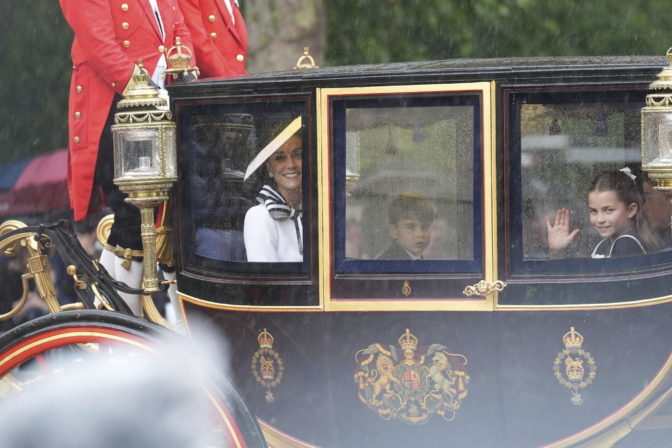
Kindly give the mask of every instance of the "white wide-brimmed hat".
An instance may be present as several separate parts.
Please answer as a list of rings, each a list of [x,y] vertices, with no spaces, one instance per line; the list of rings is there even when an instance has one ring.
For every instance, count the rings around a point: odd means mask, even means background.
[[[260,151],[248,165],[243,180],[245,180],[259,168],[272,154],[292,137],[297,132],[301,129],[302,123],[301,115],[299,115],[288,125]]]

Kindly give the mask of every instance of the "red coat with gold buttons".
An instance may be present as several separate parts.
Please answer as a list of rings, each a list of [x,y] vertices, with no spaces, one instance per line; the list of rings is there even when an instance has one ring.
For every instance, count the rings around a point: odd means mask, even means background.
[[[230,0],[235,22],[231,17],[224,0],[178,0],[191,34],[201,78],[226,77],[241,75],[246,73],[245,69],[247,57],[248,39],[246,26],[236,0]]]
[[[73,72],[71,81],[69,101],[69,193],[75,221],[86,218],[93,188],[95,167],[101,134],[110,111],[115,92],[121,94],[126,86],[138,61],[152,74],[163,52],[174,44],[176,35],[180,37],[183,45],[192,47],[191,38],[176,0],[156,0],[165,32],[165,39],[161,39],[161,33],[149,0],[60,0],[62,11],[74,34],[72,49]]]

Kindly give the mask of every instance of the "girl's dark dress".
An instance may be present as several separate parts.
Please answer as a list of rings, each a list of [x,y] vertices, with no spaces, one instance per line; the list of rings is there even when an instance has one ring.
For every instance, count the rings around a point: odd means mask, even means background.
[[[639,240],[638,235],[633,231],[627,231],[614,239],[606,238],[600,241],[595,247],[591,255],[591,258],[608,258],[641,255],[646,254],[646,251],[643,245]]]

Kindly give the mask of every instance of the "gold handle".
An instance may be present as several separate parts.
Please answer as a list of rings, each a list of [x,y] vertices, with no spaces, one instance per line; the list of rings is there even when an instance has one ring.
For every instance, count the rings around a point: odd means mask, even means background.
[[[470,296],[478,295],[481,296],[486,296],[496,291],[501,292],[507,285],[506,283],[500,280],[493,282],[488,282],[484,280],[480,280],[477,284],[465,287],[463,294]]]

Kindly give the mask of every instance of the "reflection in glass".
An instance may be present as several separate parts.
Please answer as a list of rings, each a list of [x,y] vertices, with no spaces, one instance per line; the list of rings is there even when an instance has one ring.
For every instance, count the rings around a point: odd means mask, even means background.
[[[228,114],[218,117],[198,116],[198,123],[193,126],[191,151],[192,163],[190,167],[191,175],[191,206],[196,229],[196,254],[214,259],[240,261],[245,259],[245,254],[242,231],[242,219],[251,202],[242,185],[245,163],[256,144],[256,129],[253,116],[246,114]]]
[[[672,120],[663,120],[659,125],[659,134],[661,137],[660,150],[660,154],[659,158],[661,159],[660,163],[672,163]],[[656,159],[652,163],[656,164]]]
[[[456,260],[473,258],[473,179],[474,109],[470,106],[429,106],[415,107],[407,105],[403,107],[346,108],[345,168],[346,172],[345,223],[345,259],[401,259]],[[410,213],[401,215],[401,220],[416,231],[415,242],[404,248],[399,244],[403,237],[400,222],[389,222],[388,207],[401,196],[417,198],[404,201],[406,205],[426,202],[433,213],[430,220],[412,206]],[[400,252],[390,251],[396,246],[400,248]]]

